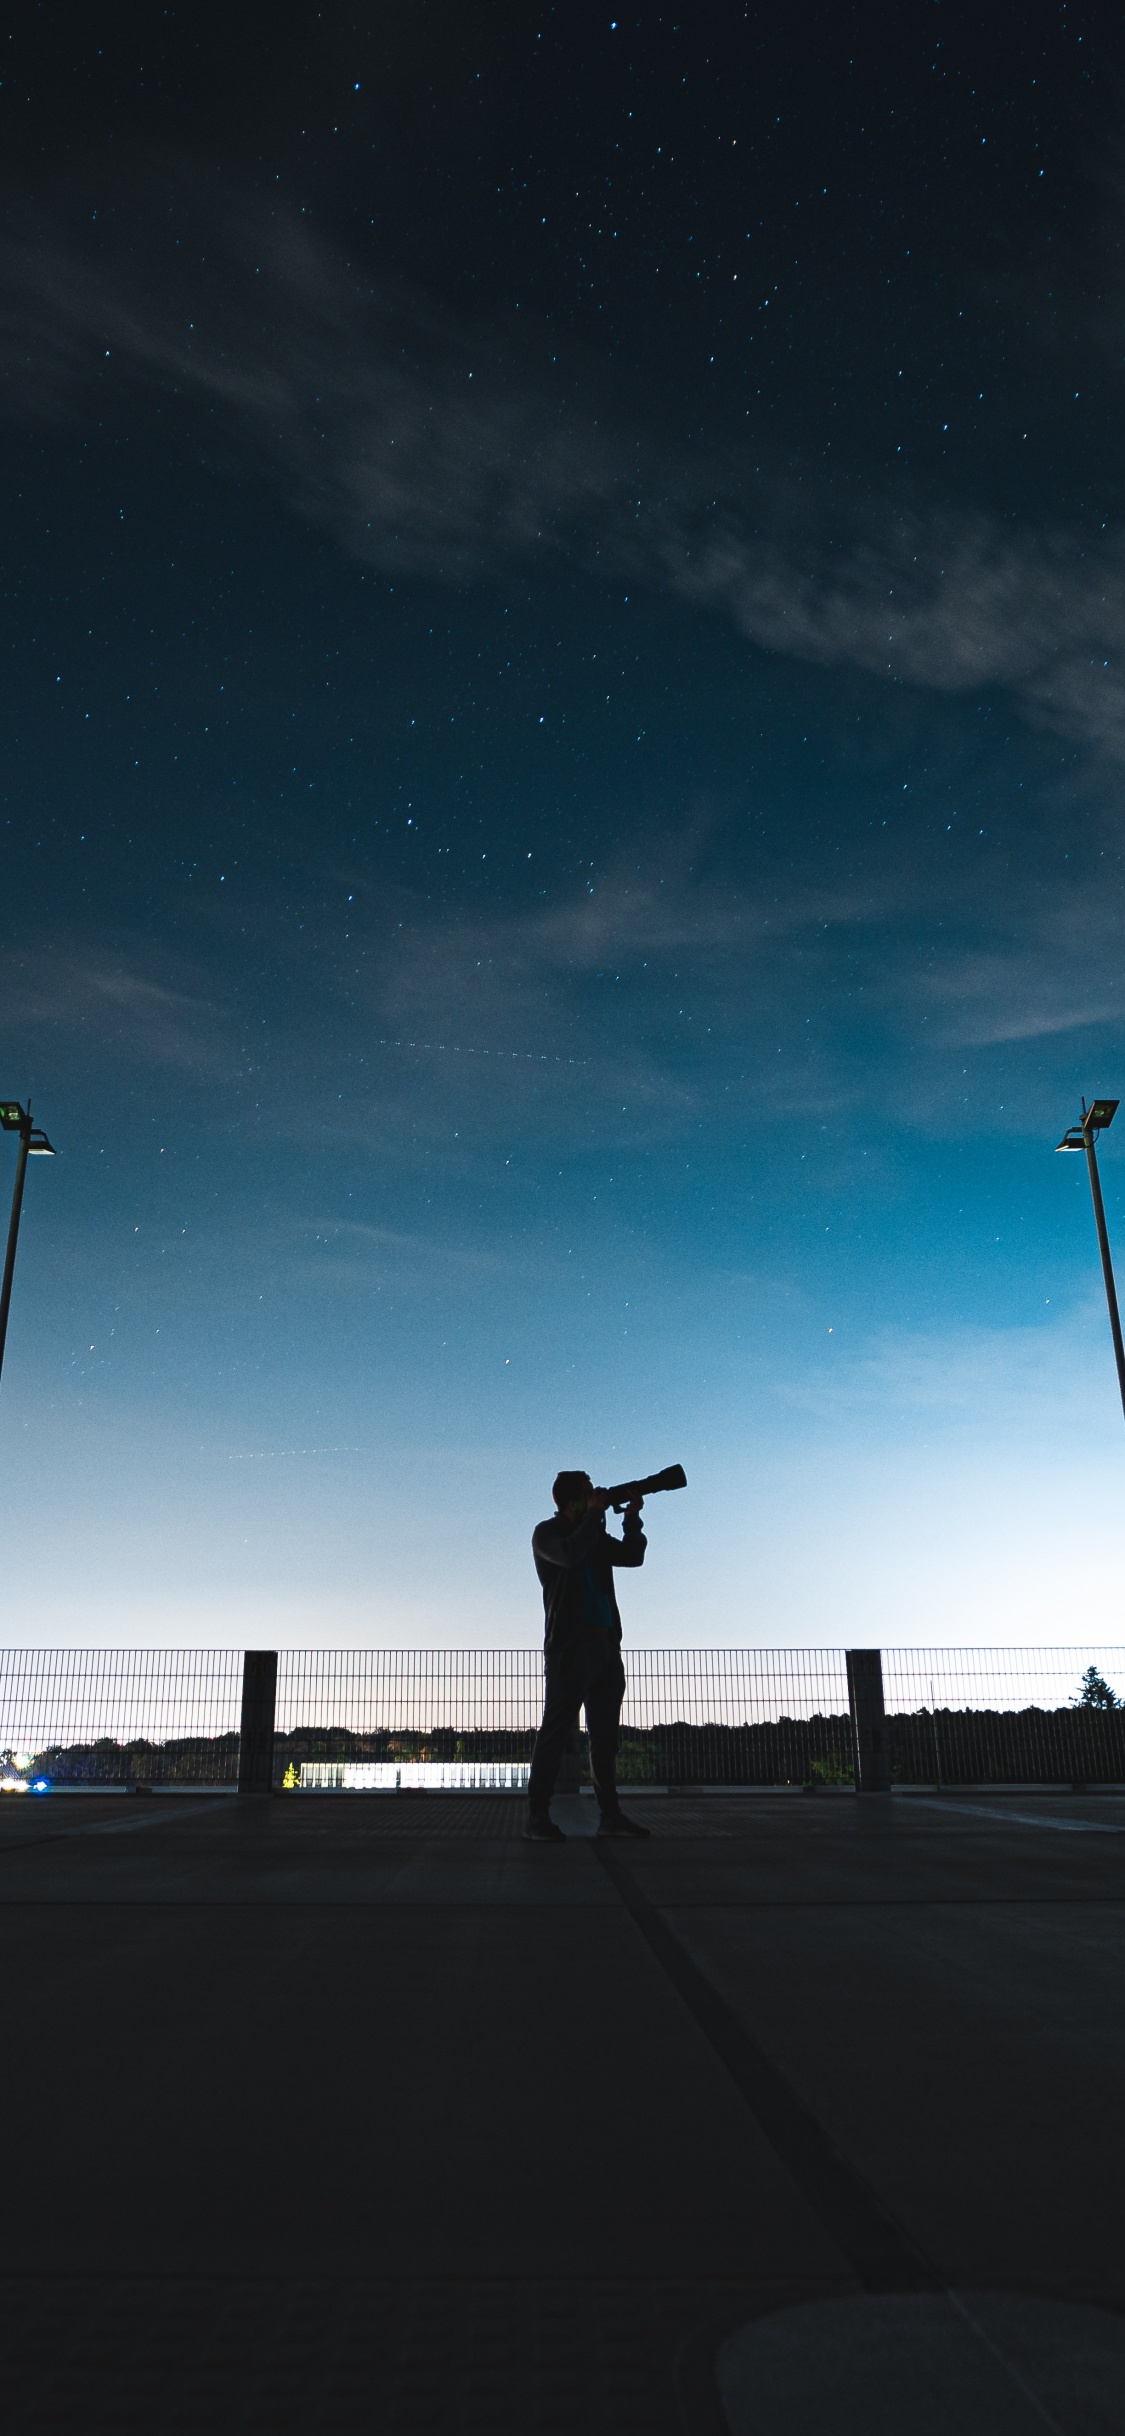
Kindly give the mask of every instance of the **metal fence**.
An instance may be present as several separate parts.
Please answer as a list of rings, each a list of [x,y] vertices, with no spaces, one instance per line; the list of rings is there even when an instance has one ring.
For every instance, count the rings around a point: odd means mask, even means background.
[[[541,1653],[519,1650],[289,1650],[278,1653],[272,1782],[280,1790],[519,1786],[525,1780],[542,1694]],[[243,1654],[234,1650],[0,1651],[0,1787],[234,1786],[239,1780]],[[1019,1650],[889,1650],[882,1653],[887,1758],[891,1783],[1125,1782],[1125,1647]],[[622,1783],[845,1786],[854,1782],[855,1742],[844,1651],[750,1649],[629,1651],[619,1770]]]
[[[0,1651],[0,1786],[46,1781],[57,1786],[112,1784],[236,1784],[238,1770],[243,1653],[227,1649],[23,1649]]]
[[[347,1783],[360,1787],[359,1767],[398,1767],[400,1785],[429,1781],[401,1774],[404,1768],[477,1770],[485,1764],[529,1762],[542,1699],[542,1657],[538,1651],[291,1650],[279,1652],[274,1781],[287,1790],[327,1785],[320,1769],[348,1767]],[[848,1781],[851,1773],[851,1731],[844,1652],[837,1650],[711,1650],[630,1650],[619,1760],[621,1782],[747,1783]]]
[[[903,1649],[883,1651],[883,1678],[892,1782],[954,1784],[1060,1782],[1072,1783],[1125,1782],[1125,1705],[1109,1706],[1125,1693],[1125,1647],[1115,1645],[1101,1648]]]
[[[619,1767],[622,1782],[754,1784],[839,1784],[852,1780],[853,1760],[845,1652],[831,1649],[718,1649],[629,1652]]]
[[[285,1790],[489,1789],[494,1768],[518,1768],[524,1781],[542,1698],[542,1656],[534,1650],[319,1650],[279,1652],[273,1782]]]

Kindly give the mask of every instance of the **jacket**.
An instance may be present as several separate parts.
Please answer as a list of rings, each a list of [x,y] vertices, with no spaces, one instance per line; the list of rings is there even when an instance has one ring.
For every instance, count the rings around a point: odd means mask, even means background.
[[[600,1589],[608,1594],[613,1614],[612,1638],[620,1645],[621,1623],[613,1583],[613,1568],[642,1566],[647,1544],[639,1516],[625,1516],[621,1541],[607,1534],[604,1515],[590,1511],[574,1526],[558,1512],[535,1527],[532,1543],[533,1555],[543,1593],[545,1616],[545,1651],[549,1654],[581,1629],[584,1599],[584,1567],[589,1564]]]

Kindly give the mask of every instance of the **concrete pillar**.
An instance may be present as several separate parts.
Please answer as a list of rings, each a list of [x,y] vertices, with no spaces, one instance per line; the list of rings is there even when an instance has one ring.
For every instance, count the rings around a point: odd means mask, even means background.
[[[880,1650],[871,1649],[846,1651],[847,1680],[852,1727],[856,1790],[863,1794],[889,1791],[891,1779]]]
[[[277,1671],[278,1657],[275,1651],[246,1651],[244,1655],[239,1758],[238,1791],[240,1796],[268,1796],[272,1791]]]

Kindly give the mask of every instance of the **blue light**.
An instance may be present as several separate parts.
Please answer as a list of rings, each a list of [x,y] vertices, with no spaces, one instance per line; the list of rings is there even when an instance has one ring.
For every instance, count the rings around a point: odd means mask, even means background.
[[[48,1780],[41,1779],[35,1781],[30,1789],[37,1793],[45,1793],[50,1789]]]

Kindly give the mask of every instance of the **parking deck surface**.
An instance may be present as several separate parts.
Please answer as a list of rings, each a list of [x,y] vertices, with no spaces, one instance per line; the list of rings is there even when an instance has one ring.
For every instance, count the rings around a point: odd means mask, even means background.
[[[634,1802],[651,1842],[594,1844],[589,1800],[555,1805],[571,1839],[563,1849],[522,1843],[523,1804],[509,1796],[11,1797],[0,1803],[6,2117],[3,2212],[5,2418],[14,2431],[387,2432],[387,2436],[660,2436],[906,2430],[919,2436],[1125,2431],[1125,2237],[1122,2230],[1121,2058],[1125,2009],[1125,1798],[1026,1793],[1018,1796],[645,1795]]]

